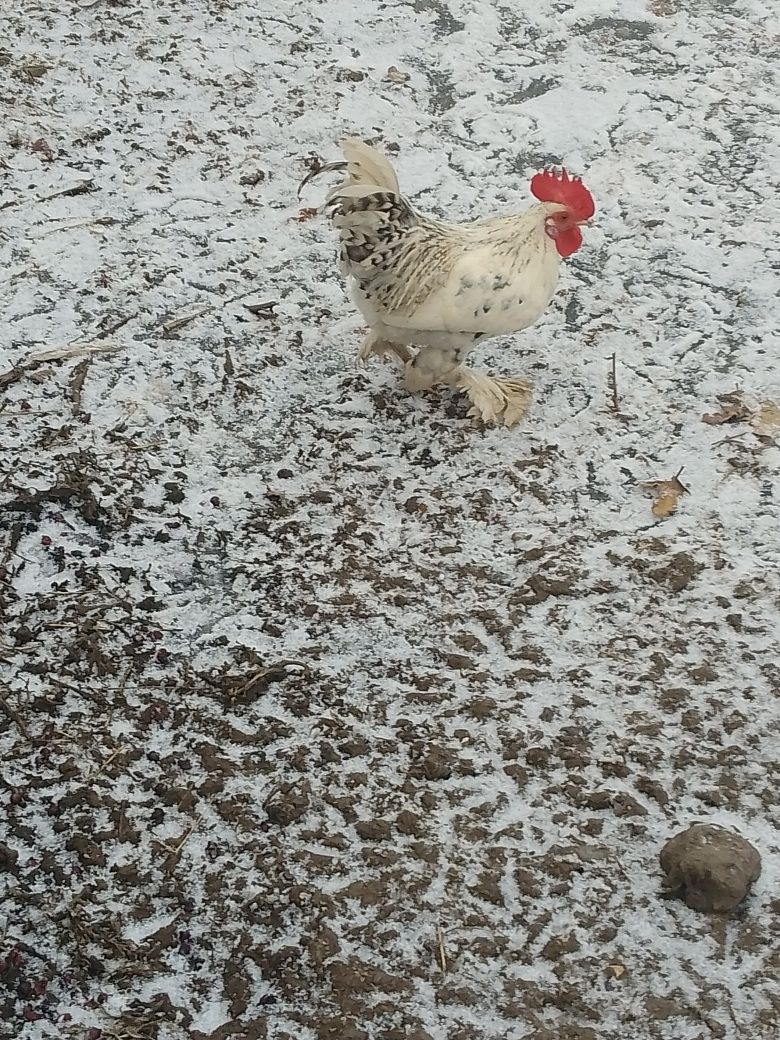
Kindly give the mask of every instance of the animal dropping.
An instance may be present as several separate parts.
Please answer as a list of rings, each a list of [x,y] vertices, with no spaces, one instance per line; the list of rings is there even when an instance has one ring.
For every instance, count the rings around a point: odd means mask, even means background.
[[[306,175],[298,192],[319,173],[343,172],[346,178],[328,193],[327,204],[339,235],[341,264],[354,300],[371,329],[358,352],[358,361],[393,353],[404,367],[406,388],[422,392],[437,384],[453,386],[465,393],[471,404],[470,416],[480,422],[514,427],[526,413],[531,399],[531,385],[519,378],[495,378],[465,366],[464,361],[476,344],[484,339],[523,330],[537,321],[555,294],[561,259],[573,255],[583,243],[582,228],[596,212],[593,197],[581,180],[565,171],[540,171],[531,180],[530,189],[538,204],[518,213],[465,223],[444,222],[418,213],[402,194],[395,171],[385,156],[363,141],[351,139],[342,142],[344,161],[329,163]],[[396,83],[403,74],[391,67],[386,77]]]

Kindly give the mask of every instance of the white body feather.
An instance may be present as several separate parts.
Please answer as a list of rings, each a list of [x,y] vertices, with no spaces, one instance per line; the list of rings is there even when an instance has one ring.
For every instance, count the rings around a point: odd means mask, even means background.
[[[347,162],[347,180],[329,193],[336,227],[340,230],[342,266],[351,281],[353,298],[378,338],[399,344],[456,349],[461,357],[477,339],[519,331],[534,323],[550,302],[557,284],[560,258],[553,240],[545,233],[545,218],[562,207],[552,203],[536,204],[525,212],[468,224],[443,223],[418,215],[400,194],[396,175],[385,157],[361,141],[348,141],[342,145]]]

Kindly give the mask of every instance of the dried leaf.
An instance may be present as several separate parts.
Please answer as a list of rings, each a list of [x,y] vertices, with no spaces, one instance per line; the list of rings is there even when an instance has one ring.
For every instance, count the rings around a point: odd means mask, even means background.
[[[389,81],[398,85],[401,85],[407,82],[410,78],[410,74],[401,71],[395,66],[389,66],[384,78]]]
[[[671,479],[647,481],[642,482],[641,486],[649,489],[653,492],[654,500],[652,507],[652,514],[661,520],[672,515],[677,509],[681,495],[689,493],[689,489],[680,482],[679,478],[682,468]]]
[[[87,357],[75,366],[70,375],[68,382],[68,391],[74,415],[80,414],[81,410],[82,391],[87,371],[92,361],[91,357]]]
[[[718,396],[720,406],[717,412],[703,415],[702,419],[704,423],[711,425],[720,425],[737,422],[750,418],[752,412],[738,394]]]
[[[662,482],[656,492],[656,498],[652,507],[652,513],[659,518],[666,518],[674,513],[677,509],[680,492],[672,482]]]
[[[54,158],[54,154],[52,148],[44,138],[40,138],[31,144],[31,150],[34,152],[40,153],[45,160],[51,162]]]
[[[19,78],[31,83],[40,79],[47,74],[52,66],[48,65],[43,62],[36,62],[34,61],[21,65],[15,74]]]
[[[259,303],[243,303],[244,308],[252,314],[261,318],[272,319],[276,317],[274,310],[278,305],[278,301],[267,301]]]
[[[156,327],[163,329],[163,336],[167,337],[197,318],[202,316],[213,309],[213,305],[208,304],[197,308],[186,314],[166,320]]]
[[[300,223],[306,222],[316,216],[318,211],[317,208],[307,207],[300,210],[298,214],[291,218]]]
[[[752,416],[751,423],[756,431],[759,433],[767,435],[777,432],[780,428],[780,407],[772,401],[767,400],[760,403],[758,410]]]
[[[76,196],[82,194],[90,193],[96,190],[93,177],[85,178],[73,183],[68,184],[45,196],[39,196],[39,201],[43,202],[50,201],[56,198]]]

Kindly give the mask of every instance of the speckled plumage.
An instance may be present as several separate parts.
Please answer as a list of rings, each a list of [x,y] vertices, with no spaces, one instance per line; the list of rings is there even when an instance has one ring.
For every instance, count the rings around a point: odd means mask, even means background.
[[[544,220],[550,210],[561,207],[541,203],[522,213],[466,224],[444,223],[419,214],[398,191],[396,175],[385,158],[362,142],[347,142],[343,145],[347,161],[347,178],[329,193],[328,200],[340,239],[342,270],[353,280],[355,300],[371,325],[380,323],[391,340],[423,346],[442,332],[493,335],[515,332],[533,323],[546,307],[556,286],[559,260],[553,241],[544,233]]]
[[[557,283],[560,258],[552,239],[545,233],[545,219],[563,207],[557,203],[538,203],[523,212],[470,223],[447,223],[419,214],[401,194],[395,172],[385,157],[363,142],[351,140],[342,143],[346,161],[327,165],[322,171],[346,170],[346,179],[328,193],[328,206],[339,234],[341,266],[350,283],[353,298],[373,332],[361,351],[360,358],[392,349],[407,363],[407,385],[418,390],[438,381],[460,384],[473,399],[472,391],[461,382],[463,360],[478,340],[518,331],[534,323],[549,303]],[[406,347],[420,348],[414,359]]]

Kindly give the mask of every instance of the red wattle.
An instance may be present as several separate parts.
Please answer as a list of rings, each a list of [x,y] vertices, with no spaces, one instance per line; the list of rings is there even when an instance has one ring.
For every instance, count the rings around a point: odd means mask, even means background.
[[[583,238],[580,230],[576,225],[567,230],[558,233],[554,240],[557,249],[561,257],[568,257],[578,250],[582,244]]]

